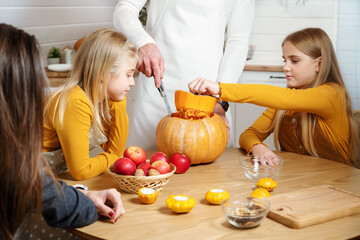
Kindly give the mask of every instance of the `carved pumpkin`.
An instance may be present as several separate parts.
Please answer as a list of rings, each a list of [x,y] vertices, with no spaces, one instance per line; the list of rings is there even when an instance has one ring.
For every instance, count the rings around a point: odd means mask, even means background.
[[[158,150],[165,153],[170,156],[176,153],[184,154],[190,158],[192,164],[208,163],[216,160],[222,154],[226,147],[228,136],[227,129],[223,119],[216,114],[211,113],[217,101],[215,97],[196,95],[181,91],[176,91],[175,96],[175,102],[178,112],[171,115],[173,116],[165,116],[159,123],[156,130],[156,142]]]

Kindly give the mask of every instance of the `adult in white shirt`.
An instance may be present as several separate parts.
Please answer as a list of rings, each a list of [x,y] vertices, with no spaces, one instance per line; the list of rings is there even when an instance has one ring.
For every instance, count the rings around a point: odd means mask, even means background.
[[[176,90],[188,91],[187,84],[199,76],[204,78],[219,82],[236,83],[239,79],[245,64],[254,14],[254,0],[119,0],[114,13],[113,19],[115,28],[126,35],[129,41],[134,42],[139,49],[140,61],[140,72],[134,92],[128,99],[129,113],[129,134],[127,146],[136,145],[146,149],[156,149],[156,127],[158,123],[167,113],[165,105],[158,91],[150,79],[154,78],[156,87],[160,86],[161,78],[173,112],[175,112],[174,97]],[[225,119],[225,109],[218,103],[214,110],[226,121],[231,119],[229,111]],[[141,10],[146,5],[147,13],[147,22],[144,29],[138,17]]]

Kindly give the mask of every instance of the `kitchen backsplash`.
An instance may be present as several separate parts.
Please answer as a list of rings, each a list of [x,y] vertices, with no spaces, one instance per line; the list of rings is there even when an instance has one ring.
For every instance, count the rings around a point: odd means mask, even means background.
[[[360,109],[360,0],[340,0],[339,3],[339,10],[337,42],[337,55],[341,71],[346,85],[352,100],[353,105],[354,109]]]
[[[76,41],[80,38],[87,35],[94,30],[103,27],[112,27],[112,17],[114,8],[119,0],[53,0],[49,1],[37,0],[0,0],[0,22],[8,23],[21,28],[36,36],[41,46],[45,58],[47,52],[53,45],[62,48],[68,45],[73,46]],[[255,54],[249,64],[272,64],[276,65],[281,64],[281,42],[284,37],[291,32],[308,26],[322,27],[332,37],[335,43],[337,19],[337,0],[256,0],[256,14],[251,41],[251,44],[256,45]]]
[[[355,104],[356,108],[360,108],[360,85],[358,80],[360,73],[359,35],[360,29],[359,4],[358,0],[256,0],[256,10],[251,39],[251,44],[255,46],[254,58],[246,63],[250,65],[282,65],[281,43],[285,36],[294,31],[309,27],[319,27],[324,29],[330,36],[337,51],[341,68]],[[36,36],[40,44],[45,59],[49,49],[54,46],[61,48],[68,46],[72,47],[77,40],[87,35],[98,28],[112,27],[112,17],[114,8],[119,0],[47,0],[0,0],[0,21],[19,27]]]
[[[256,0],[255,17],[251,39],[251,44],[256,46],[253,58],[248,64],[263,65],[282,65],[282,59],[281,44],[283,40],[288,34],[301,29],[309,27],[319,27],[323,29],[328,33],[334,44],[336,46],[337,23],[338,11],[338,0]]]
[[[61,49],[67,46],[73,47],[76,41],[97,29],[105,27],[112,27],[112,19],[114,7],[119,0],[46,0],[0,0],[0,22],[4,22],[23,29],[28,32],[36,36],[40,44],[44,58],[45,60],[48,51],[51,47],[55,46]]]

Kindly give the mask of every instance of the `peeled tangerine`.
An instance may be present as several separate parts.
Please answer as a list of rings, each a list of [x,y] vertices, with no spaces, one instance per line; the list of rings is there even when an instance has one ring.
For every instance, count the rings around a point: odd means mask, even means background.
[[[259,179],[259,181],[254,185],[259,188],[263,188],[270,192],[271,191],[275,188],[277,187],[277,182],[270,178],[267,177]]]
[[[222,199],[223,200],[226,200],[230,198],[230,196],[227,191],[226,191],[222,189],[211,189],[205,194],[205,198],[209,203],[214,204],[221,204]]]
[[[256,189],[251,193],[251,197],[256,198],[261,198],[270,197],[271,195],[266,189],[262,188],[258,188]]]
[[[193,198],[186,195],[170,195],[167,199],[166,201],[167,207],[177,213],[186,213],[190,212],[195,205],[196,204],[196,200]]]
[[[157,199],[159,194],[157,190],[150,188],[143,187],[138,190],[138,196],[140,201],[145,204],[150,204],[154,203]]]

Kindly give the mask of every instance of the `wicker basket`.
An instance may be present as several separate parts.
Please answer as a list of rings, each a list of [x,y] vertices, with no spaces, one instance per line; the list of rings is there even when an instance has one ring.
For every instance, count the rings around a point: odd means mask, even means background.
[[[140,188],[145,187],[156,189],[156,190],[161,191],[163,188],[169,181],[170,176],[174,174],[176,167],[172,164],[170,164],[171,170],[171,172],[164,174],[153,176],[139,176],[121,175],[113,172],[112,167],[110,170],[111,175],[117,180],[119,184],[119,188],[123,191],[129,193],[137,193]]]

